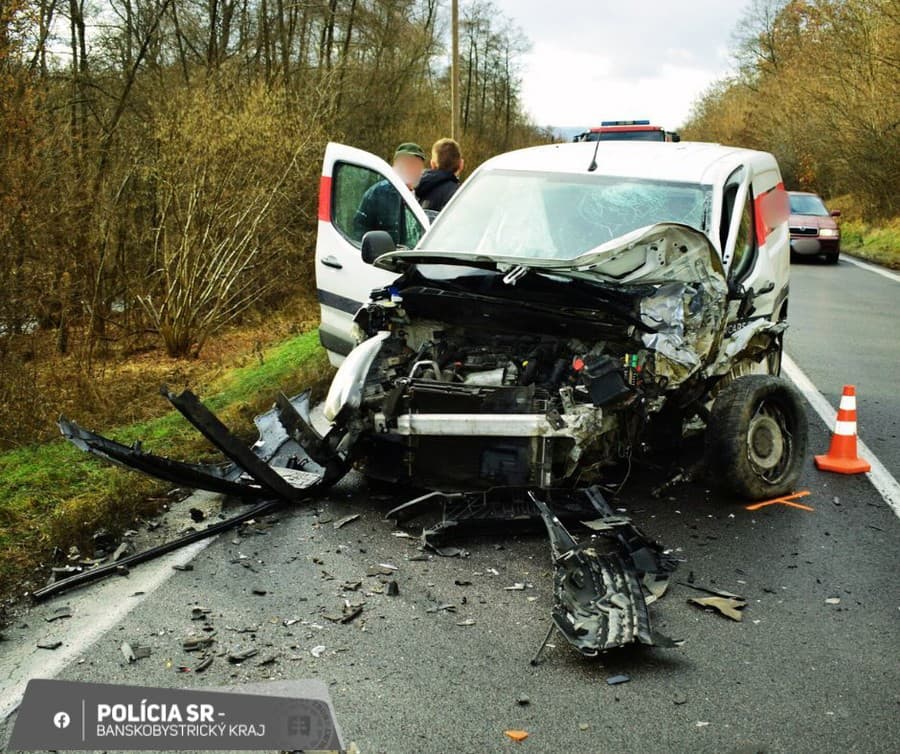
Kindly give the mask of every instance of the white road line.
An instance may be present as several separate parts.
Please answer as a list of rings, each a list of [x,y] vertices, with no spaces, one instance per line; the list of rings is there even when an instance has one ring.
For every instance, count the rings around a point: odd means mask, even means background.
[[[87,592],[73,592],[57,598],[61,604],[69,604],[75,609],[72,618],[45,625],[41,616],[41,608],[35,608],[29,623],[41,633],[36,637],[32,634],[29,646],[11,646],[13,642],[7,643],[4,655],[0,656],[0,677],[6,685],[0,698],[0,722],[6,720],[19,706],[28,681],[32,678],[53,678],[71,663],[82,657],[91,646],[105,635],[145,599],[174,575],[173,565],[188,563],[215,540],[215,536],[187,546],[161,558],[149,567],[145,565],[132,571],[128,579],[109,580]],[[36,648],[34,639],[44,637],[52,638],[64,642],[60,648],[53,651]]]
[[[900,275],[882,267],[868,263],[853,257],[848,254],[842,254],[841,260],[882,276],[895,282],[900,282]]]
[[[819,415],[830,431],[834,428],[837,412],[806,375],[788,355],[784,353],[782,361],[782,370],[792,381]],[[890,473],[861,439],[857,439],[859,455],[871,464],[871,471],[867,473],[868,478],[881,496],[900,519],[900,484]]]

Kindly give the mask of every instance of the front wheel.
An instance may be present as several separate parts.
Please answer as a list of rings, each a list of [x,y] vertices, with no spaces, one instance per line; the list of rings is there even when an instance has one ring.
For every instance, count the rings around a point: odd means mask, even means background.
[[[722,389],[713,405],[707,432],[707,467],[727,490],[749,500],[759,500],[781,496],[792,492],[801,472],[807,446],[808,427],[801,396],[791,384],[780,377],[759,374],[739,377]]]

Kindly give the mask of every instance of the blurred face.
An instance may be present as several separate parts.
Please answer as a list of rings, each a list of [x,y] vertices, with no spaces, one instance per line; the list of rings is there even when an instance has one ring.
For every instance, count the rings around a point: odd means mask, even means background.
[[[421,159],[412,155],[399,154],[395,158],[393,164],[394,169],[402,179],[408,188],[412,189],[418,184],[424,169],[424,161]]]

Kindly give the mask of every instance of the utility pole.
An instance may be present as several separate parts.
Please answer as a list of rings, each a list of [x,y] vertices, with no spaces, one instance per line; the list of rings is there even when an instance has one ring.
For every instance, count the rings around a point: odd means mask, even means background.
[[[452,0],[452,52],[451,75],[451,138],[458,140],[459,136],[460,90],[459,84],[460,80],[459,69],[459,0]]]

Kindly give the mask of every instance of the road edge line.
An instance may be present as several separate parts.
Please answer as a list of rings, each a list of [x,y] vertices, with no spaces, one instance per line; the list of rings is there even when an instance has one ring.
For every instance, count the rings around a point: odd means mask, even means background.
[[[841,258],[845,261],[858,267],[882,276],[894,282],[900,282],[900,276],[892,271],[870,263],[861,260],[848,253],[844,253]]]
[[[101,620],[95,620],[88,631],[77,634],[76,638],[48,656],[42,667],[41,678],[54,677],[105,635],[149,596],[162,586],[176,573],[172,566],[176,564],[183,565],[189,562],[219,537],[218,535],[192,544],[168,554],[155,563],[156,569],[151,573],[147,573],[148,583],[141,584],[143,593],[131,600],[120,602],[110,607]],[[3,696],[0,700],[0,724],[6,723],[21,703],[29,678],[13,683],[12,687],[4,690]]]
[[[834,427],[837,412],[802,370],[787,354],[783,354],[782,369],[804,396],[831,432]],[[872,465],[871,471],[865,474],[882,498],[900,519],[900,484],[862,440],[858,438],[858,446],[861,456]]]

